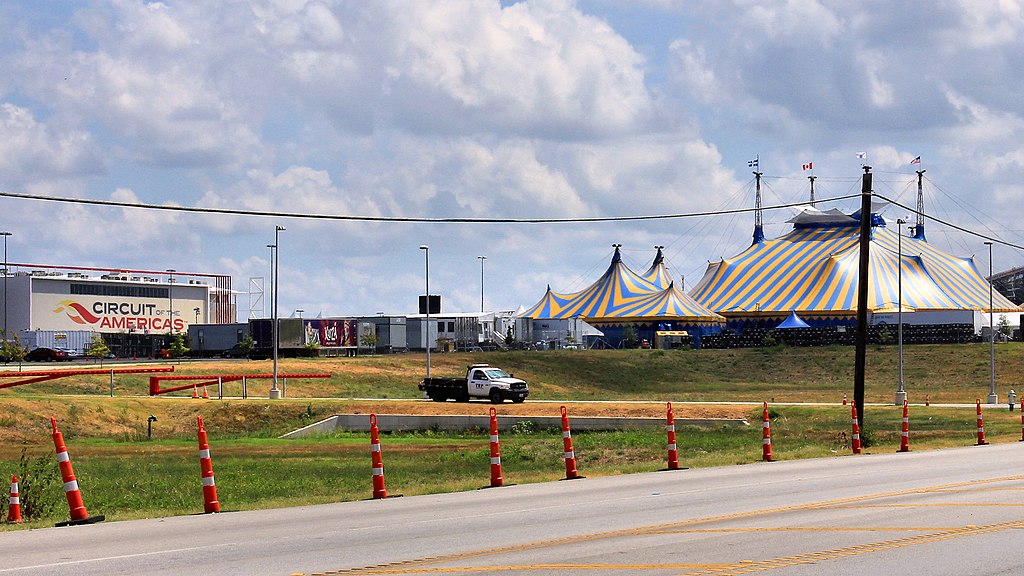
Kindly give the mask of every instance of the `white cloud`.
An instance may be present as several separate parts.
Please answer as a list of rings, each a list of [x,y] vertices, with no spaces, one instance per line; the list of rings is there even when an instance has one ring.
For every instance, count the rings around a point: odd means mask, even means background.
[[[59,132],[40,122],[34,116],[32,110],[9,103],[2,103],[0,107],[0,171],[7,186],[22,186],[42,177],[49,180],[85,176],[102,172],[105,168],[98,155],[95,143],[88,132],[77,130]]]

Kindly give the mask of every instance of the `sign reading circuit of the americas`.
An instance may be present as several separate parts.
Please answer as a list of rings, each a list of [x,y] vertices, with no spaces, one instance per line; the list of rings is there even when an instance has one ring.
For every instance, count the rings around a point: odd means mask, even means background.
[[[109,333],[127,332],[154,333],[177,331],[184,332],[192,322],[205,322],[209,312],[209,287],[205,285],[181,284],[149,284],[143,283],[55,278],[11,277],[9,306],[16,311],[10,320],[13,328],[38,330],[82,330]]]

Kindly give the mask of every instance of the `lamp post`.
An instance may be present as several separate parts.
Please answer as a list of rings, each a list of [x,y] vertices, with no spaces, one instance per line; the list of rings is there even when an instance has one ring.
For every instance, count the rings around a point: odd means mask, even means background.
[[[3,271],[4,275],[4,312],[3,329],[4,341],[6,342],[8,338],[7,306],[8,299],[7,292],[7,279],[9,275],[7,251],[7,238],[13,234],[7,231],[2,231],[0,234],[4,239],[4,267]]]
[[[422,245],[418,248],[424,251],[425,261],[425,291],[426,295],[425,300],[425,310],[426,314],[425,318],[426,354],[426,378],[430,378],[430,369],[431,365],[430,356],[431,349],[430,338],[430,327],[429,270],[429,245]]]
[[[195,323],[198,324],[199,320],[200,308],[198,307],[193,308],[195,315]]]
[[[992,250],[993,242],[987,241],[984,243],[988,246],[989,254],[989,274],[988,278],[989,286],[989,296],[990,352],[990,390],[987,401],[990,405],[998,403],[998,398],[995,388],[995,350],[994,345],[995,339],[994,335],[993,314],[993,292],[992,277],[993,273]]]
[[[266,311],[266,306],[269,300],[271,317],[272,319],[274,312],[273,309],[273,298],[274,292],[273,288],[274,268],[276,245],[272,244],[269,244],[265,246],[270,249],[270,284],[269,289],[271,293],[264,301],[264,314]]]
[[[279,232],[286,230],[283,226],[275,225],[274,259],[273,278],[272,330],[272,348],[273,364],[272,387],[269,394],[269,399],[279,399],[282,397],[280,389],[278,385],[278,358],[279,338],[278,297],[280,251],[279,246]]]
[[[484,311],[484,261],[486,260],[486,256],[480,256],[476,257],[480,260],[481,270],[481,306],[480,310],[482,314]]]
[[[169,276],[168,282],[169,286],[168,291],[169,295],[168,324],[168,333],[173,334],[173,318],[174,314],[173,307],[173,290],[174,278],[173,274],[177,271],[174,269],[167,269],[166,271]]]
[[[898,252],[897,256],[898,264],[898,389],[895,395],[895,404],[900,407],[906,401],[907,397],[904,387],[903,354],[903,319],[902,315],[903,311],[902,300],[902,225],[906,223],[904,219],[897,219],[898,233]]]
[[[304,309],[296,309],[295,311],[298,317],[299,318],[301,319],[302,318],[302,314],[304,311]]]

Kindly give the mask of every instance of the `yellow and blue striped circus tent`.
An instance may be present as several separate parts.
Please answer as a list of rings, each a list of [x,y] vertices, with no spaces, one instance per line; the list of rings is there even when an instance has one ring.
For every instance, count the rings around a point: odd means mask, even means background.
[[[567,319],[578,318],[602,329],[609,340],[616,340],[624,329],[631,326],[637,330],[639,337],[652,339],[656,330],[688,330],[698,341],[701,334],[719,332],[726,319],[698,303],[675,286],[665,266],[660,247],[650,268],[642,274],[635,273],[622,260],[619,248],[616,244],[612,260],[606,272],[590,286],[576,293],[560,293],[552,291],[549,285],[541,300],[518,316],[533,319]]]
[[[843,218],[814,216],[826,213],[810,210],[792,220],[795,229],[778,239],[762,239],[734,257],[710,263],[704,275],[690,294],[695,300],[729,319],[730,326],[769,317],[783,317],[794,311],[813,325],[850,323],[856,317],[859,259],[859,214]],[[898,232],[887,228],[883,219],[873,214],[871,232],[868,307],[871,312],[896,311],[901,302],[904,309],[919,311],[969,310],[988,312],[990,285],[977,268],[973,258],[952,256],[932,247],[923,237],[897,236]],[[993,312],[1022,312],[1020,308],[998,293],[993,293]]]

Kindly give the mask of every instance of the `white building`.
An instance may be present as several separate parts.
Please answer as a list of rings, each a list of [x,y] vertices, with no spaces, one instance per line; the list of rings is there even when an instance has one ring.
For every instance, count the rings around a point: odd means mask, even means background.
[[[0,300],[2,319],[7,334],[16,335],[31,346],[57,346],[81,350],[96,332],[101,334],[112,349],[130,347],[135,355],[147,355],[156,347],[166,346],[166,340],[171,334],[187,332],[190,323],[226,323],[234,320],[234,306],[231,300],[230,277],[216,275],[142,271],[120,271],[74,267],[33,267],[26,271],[7,270],[0,278]]]

